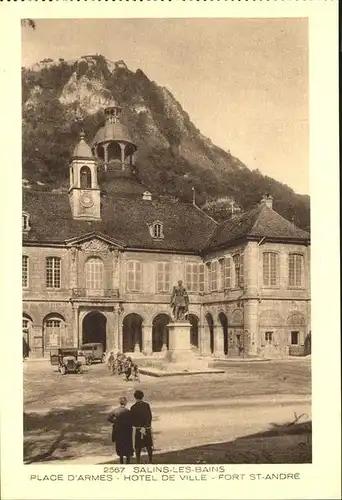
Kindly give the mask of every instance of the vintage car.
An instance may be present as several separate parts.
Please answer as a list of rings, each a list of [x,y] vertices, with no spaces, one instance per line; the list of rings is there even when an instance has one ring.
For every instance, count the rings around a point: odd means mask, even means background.
[[[67,373],[75,373],[79,374],[81,371],[82,363],[78,359],[78,354],[77,349],[71,348],[58,348],[57,352],[55,351],[50,351],[50,361],[52,365],[58,365],[58,371],[63,375]]]
[[[81,345],[80,350],[85,357],[86,359],[86,364],[90,365],[91,364],[97,361],[99,361],[103,364],[105,358],[105,354],[102,343],[86,343],[86,344]]]

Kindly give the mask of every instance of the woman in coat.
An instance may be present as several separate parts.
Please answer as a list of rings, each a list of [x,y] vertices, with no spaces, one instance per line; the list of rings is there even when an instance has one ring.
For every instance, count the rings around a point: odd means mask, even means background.
[[[108,417],[108,421],[113,424],[112,435],[112,440],[115,444],[116,452],[120,459],[120,463],[124,464],[124,457],[126,457],[126,463],[129,464],[133,455],[132,426],[131,411],[126,407],[127,403],[127,399],[124,397],[120,397],[119,402],[120,406],[113,411]]]

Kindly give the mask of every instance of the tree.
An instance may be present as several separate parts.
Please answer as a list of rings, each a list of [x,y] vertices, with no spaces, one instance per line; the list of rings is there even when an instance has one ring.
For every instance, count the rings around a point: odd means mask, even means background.
[[[34,31],[36,28],[36,22],[31,19],[22,19],[21,22],[21,26],[24,27],[29,27],[33,29]]]

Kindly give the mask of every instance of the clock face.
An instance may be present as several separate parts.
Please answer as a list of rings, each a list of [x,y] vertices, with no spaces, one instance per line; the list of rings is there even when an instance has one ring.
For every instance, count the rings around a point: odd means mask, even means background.
[[[86,208],[87,208],[91,207],[94,203],[91,193],[82,193],[80,197],[80,201],[82,206]]]

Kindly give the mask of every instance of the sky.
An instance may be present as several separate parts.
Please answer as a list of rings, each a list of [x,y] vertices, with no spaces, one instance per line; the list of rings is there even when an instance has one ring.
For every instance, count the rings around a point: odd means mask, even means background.
[[[215,144],[235,155],[251,169],[256,169],[288,185],[301,194],[309,194],[308,45],[308,27],[306,19],[220,19],[40,19],[36,20],[36,31],[25,27],[22,31],[22,66],[29,66],[45,58],[75,59],[88,54],[101,53],[112,62],[123,59],[132,72],[139,68],[159,85],[167,87],[189,115],[196,127]]]

